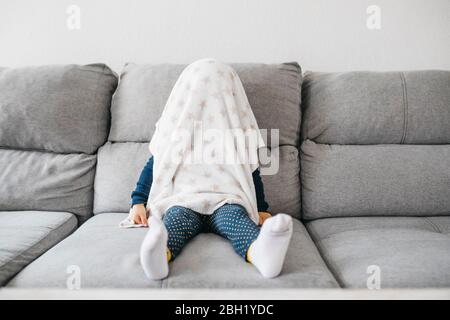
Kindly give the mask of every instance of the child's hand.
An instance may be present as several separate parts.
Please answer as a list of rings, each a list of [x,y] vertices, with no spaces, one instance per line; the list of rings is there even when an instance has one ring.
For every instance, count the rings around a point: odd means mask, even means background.
[[[148,226],[148,216],[149,212],[146,208],[144,204],[135,204],[132,208],[131,213],[131,217],[130,217],[132,221],[137,224],[142,224],[146,226]]]
[[[259,212],[259,225],[262,225],[266,219],[272,216],[269,212]]]

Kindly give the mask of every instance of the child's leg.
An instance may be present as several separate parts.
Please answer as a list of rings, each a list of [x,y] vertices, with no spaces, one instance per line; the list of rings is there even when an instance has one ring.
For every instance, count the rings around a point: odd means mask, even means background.
[[[266,220],[261,229],[249,218],[245,209],[241,206],[227,204],[218,209],[208,218],[207,222],[212,231],[230,240],[236,252],[254,265],[261,273],[265,277],[271,278],[277,276],[281,271],[292,233],[292,221],[291,217],[285,214],[278,214]]]
[[[154,280],[158,280],[167,277],[168,273],[168,261],[174,259],[187,241],[200,232],[202,226],[198,213],[188,209],[179,206],[175,206],[167,210],[162,221],[158,218],[151,216],[149,220],[149,230],[141,246],[140,254],[141,264],[147,277]]]
[[[264,277],[271,278],[278,276],[282,268],[292,234],[292,219],[289,215],[280,213],[265,220],[261,228],[261,231],[258,237],[255,241],[249,248],[247,255],[248,260],[259,270]]]
[[[236,253],[245,259],[249,247],[257,238],[260,232],[260,227],[253,222],[249,217],[247,211],[241,205],[231,204],[226,204],[219,208],[211,215],[206,217],[206,223],[210,230],[210,231],[222,236],[230,241]]]
[[[168,209],[163,218],[164,225],[166,226],[168,233],[167,247],[169,251],[169,255],[170,261],[174,260],[179,254],[186,243],[200,232],[202,228],[202,221],[200,215],[196,212],[190,209],[179,206],[175,206]]]

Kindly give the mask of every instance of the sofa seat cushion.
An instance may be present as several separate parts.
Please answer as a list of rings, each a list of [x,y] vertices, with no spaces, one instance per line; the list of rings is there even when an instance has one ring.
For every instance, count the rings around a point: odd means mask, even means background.
[[[366,217],[332,218],[315,220],[307,224],[307,228],[328,265],[338,281],[344,287],[360,288],[367,287],[368,278],[371,277],[370,281],[379,276],[381,288],[450,287],[450,216],[440,217]]]
[[[229,242],[214,234],[201,234],[192,240],[189,246],[177,258],[171,266],[170,276],[166,279],[164,286],[171,288],[183,288],[187,287],[196,288],[323,288],[338,287],[337,283],[325,264],[302,223],[298,219],[293,219],[294,225],[292,238],[281,274],[275,279],[264,279],[254,266],[243,261],[233,250]]]
[[[0,211],[0,286],[4,284],[25,266],[70,234],[77,226],[77,220],[73,214],[62,212],[30,211]]]
[[[118,223],[127,215],[123,213],[104,213],[95,216],[82,225],[75,233],[60,243],[27,267],[7,285],[11,287],[66,287],[68,277],[67,268],[72,265],[79,266],[80,288],[95,287],[126,287],[130,288],[149,287],[163,288],[186,287],[209,287],[213,288],[242,287],[336,287],[337,283],[325,265],[303,225],[296,219],[294,225],[294,234],[283,271],[280,277],[270,280],[262,278],[255,268],[236,255],[228,242],[215,234],[201,234],[191,241],[184,250],[170,266],[170,273],[168,278],[162,281],[151,281],[146,279],[139,262],[139,247],[148,229],[118,229]]]

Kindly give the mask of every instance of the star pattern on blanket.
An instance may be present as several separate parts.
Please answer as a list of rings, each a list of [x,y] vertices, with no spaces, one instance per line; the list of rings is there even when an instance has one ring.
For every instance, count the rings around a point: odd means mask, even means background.
[[[202,202],[201,202],[203,210],[205,210],[209,207],[210,203],[210,202],[206,200],[202,200]]]
[[[236,97],[237,94],[236,93],[232,88],[227,88],[224,90],[225,94],[227,94],[229,96]]]
[[[167,192],[163,192],[161,195],[161,197],[166,198],[170,196],[171,195]]]
[[[226,112],[225,108],[221,108],[221,110],[219,112],[222,117],[225,117],[227,114],[227,110]]]
[[[164,206],[162,205],[157,205],[156,208],[159,212],[163,212],[164,210]]]
[[[206,178],[210,178],[212,176],[210,172],[206,171],[204,171],[203,176]]]
[[[194,120],[194,114],[192,112],[188,112],[186,118],[190,120]]]
[[[204,77],[201,81],[206,85],[209,84],[211,80],[209,76]]]
[[[186,152],[186,150],[179,150],[177,153],[178,157],[182,158],[185,154]]]
[[[206,100],[202,100],[199,104],[200,108],[203,109],[207,106],[207,104]]]
[[[212,94],[210,95],[217,100],[219,100],[219,102],[222,98],[222,93],[218,91],[216,92],[215,92]]]
[[[229,185],[234,188],[240,188],[241,186],[239,182],[235,180],[233,180],[229,182]]]

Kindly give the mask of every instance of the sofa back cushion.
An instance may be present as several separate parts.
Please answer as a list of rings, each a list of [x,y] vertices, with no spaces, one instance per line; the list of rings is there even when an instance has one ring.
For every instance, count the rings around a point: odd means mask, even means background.
[[[97,149],[105,142],[109,131],[110,115],[110,103],[117,84],[117,78],[109,68],[102,64],[81,66],[77,65],[63,65],[17,68],[0,68],[0,210],[36,210],[65,211],[86,217],[92,214],[93,190]]]
[[[303,115],[302,134],[304,140],[309,139],[321,144],[347,144],[351,145],[390,144],[450,144],[450,71],[411,71],[409,72],[357,72],[335,73],[307,73],[303,86]]]
[[[159,118],[174,84],[185,66],[168,64],[154,65],[146,65],[126,64],[120,77],[120,82],[111,107],[111,129],[108,143],[99,149],[95,183],[94,213],[115,212],[127,212],[130,207],[130,195],[134,189],[140,173],[149,156],[148,143],[153,135],[155,124]],[[298,149],[300,126],[301,71],[298,63],[286,63],[282,64],[231,64],[241,79],[251,105],[261,129],[269,129],[269,141],[272,152],[277,155],[279,168],[276,174],[262,176],[270,209],[275,212],[283,211],[295,216],[300,217],[300,190]],[[271,129],[279,129],[279,141],[270,140]]]
[[[303,101],[302,146],[301,151],[303,215],[307,219],[338,216],[403,215],[441,215],[450,213],[450,71],[414,71],[410,72],[358,72],[336,73],[307,73],[303,87]]]
[[[71,65],[31,67],[14,69],[6,68],[0,68],[0,103],[1,107],[0,120],[0,146],[8,148],[42,150],[63,153],[85,153],[92,154],[105,142],[109,131],[109,108],[112,96],[117,84],[117,78],[107,66],[100,64],[83,66]]]
[[[109,140],[113,142],[122,142],[126,141],[143,142],[149,141],[153,134],[156,122],[159,118],[174,85],[178,77],[186,65],[163,64],[157,65],[145,65],[127,64],[124,68],[120,77],[120,84],[114,97],[111,109],[112,121]],[[273,140],[270,146],[275,147],[279,145],[298,145],[299,141],[300,119],[300,90],[302,79],[301,71],[298,63],[286,63],[282,64],[231,64],[238,74],[243,84],[250,104],[261,129],[278,129],[280,133],[279,142]]]

